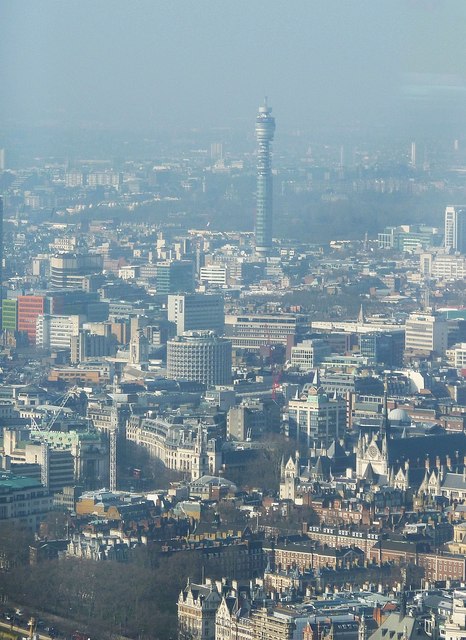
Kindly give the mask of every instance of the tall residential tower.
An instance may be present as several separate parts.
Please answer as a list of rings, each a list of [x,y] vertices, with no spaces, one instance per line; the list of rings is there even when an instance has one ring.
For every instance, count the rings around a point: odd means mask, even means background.
[[[466,207],[464,204],[459,206],[447,206],[445,212],[445,233],[444,244],[445,248],[455,252],[466,253]]]
[[[271,151],[270,146],[274,136],[275,126],[275,120],[271,113],[272,109],[268,107],[266,99],[264,105],[260,107],[256,119],[255,132],[258,145],[257,158],[257,182],[256,205],[255,238],[256,252],[259,257],[265,257],[269,254],[272,247],[272,207],[273,203],[271,157]]]

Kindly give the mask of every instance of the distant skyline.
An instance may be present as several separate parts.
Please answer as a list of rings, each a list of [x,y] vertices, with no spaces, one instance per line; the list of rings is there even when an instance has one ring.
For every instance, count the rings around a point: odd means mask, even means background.
[[[466,2],[462,0],[441,1],[429,0],[319,0],[295,0],[290,3],[274,0],[201,1],[183,0],[78,0],[2,0],[0,7],[0,85],[3,89],[0,104],[1,129],[20,124],[158,131],[169,129],[227,127],[253,130],[255,112],[264,95],[268,95],[283,132],[298,129],[363,125],[400,128],[415,126],[428,131],[432,124],[466,130]]]

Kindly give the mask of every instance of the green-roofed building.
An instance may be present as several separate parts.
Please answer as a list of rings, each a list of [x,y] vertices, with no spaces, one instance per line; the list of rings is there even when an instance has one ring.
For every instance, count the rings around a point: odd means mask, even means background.
[[[48,511],[52,509],[52,497],[48,489],[41,484],[37,479],[29,477],[14,474],[10,471],[0,471],[0,522],[4,521],[13,522],[16,524],[26,526],[36,530]]]
[[[2,299],[2,330],[17,331],[17,299]]]

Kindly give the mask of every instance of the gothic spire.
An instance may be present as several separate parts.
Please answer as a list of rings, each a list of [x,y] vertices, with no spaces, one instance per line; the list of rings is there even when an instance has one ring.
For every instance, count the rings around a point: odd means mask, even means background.
[[[380,433],[382,437],[389,438],[390,425],[388,417],[388,382],[385,376],[384,387],[383,411]]]
[[[361,303],[360,310],[358,316],[357,323],[360,324],[365,324],[365,320],[366,322],[363,306]]]

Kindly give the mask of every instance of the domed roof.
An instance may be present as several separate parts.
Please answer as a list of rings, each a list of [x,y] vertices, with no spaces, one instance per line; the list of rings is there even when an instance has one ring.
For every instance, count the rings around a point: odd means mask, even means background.
[[[395,408],[390,411],[388,415],[388,420],[391,422],[395,422],[401,424],[411,424],[411,419],[407,412],[403,409],[399,408]]]

